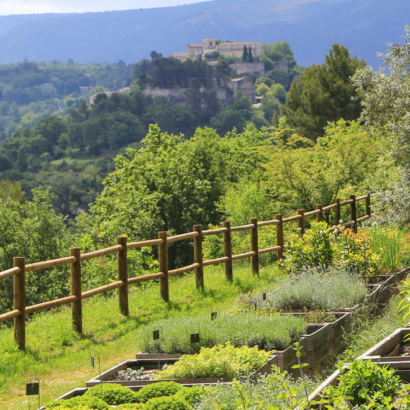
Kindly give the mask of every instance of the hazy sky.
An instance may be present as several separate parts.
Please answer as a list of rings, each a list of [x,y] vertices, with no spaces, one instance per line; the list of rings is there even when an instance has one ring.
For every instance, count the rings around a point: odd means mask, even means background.
[[[139,0],[55,0],[0,0],[0,15],[19,14],[48,13],[86,12],[91,11],[98,11],[121,10],[144,8],[175,6],[185,4],[197,3],[205,0],[151,0],[149,1]]]

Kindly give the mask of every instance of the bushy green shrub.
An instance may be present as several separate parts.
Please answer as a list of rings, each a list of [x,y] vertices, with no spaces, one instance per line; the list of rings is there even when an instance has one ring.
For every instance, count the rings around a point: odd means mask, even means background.
[[[84,395],[99,398],[105,402],[110,405],[116,405],[128,403],[135,403],[139,402],[138,393],[134,392],[130,389],[124,386],[117,384],[103,384],[101,385],[97,385],[88,390]]]
[[[104,401],[97,397],[84,395],[82,396],[78,396],[70,399],[54,401],[50,402],[45,405],[45,409],[77,409],[82,406],[88,407],[93,410],[109,410],[110,406]]]
[[[150,384],[142,388],[138,393],[138,398],[140,402],[145,403],[151,399],[161,397],[174,395],[180,391],[183,387],[179,384],[174,382],[161,382],[157,383]]]
[[[191,317],[175,318],[157,321],[156,326],[161,327],[161,338],[154,341],[152,337],[153,326],[147,326],[139,331],[138,337],[141,341],[141,347],[144,352],[151,353],[198,353],[202,347],[211,348],[218,344],[223,344],[229,340],[233,346],[246,346],[251,347],[256,346],[264,350],[282,350],[288,347],[298,340],[300,336],[306,332],[306,323],[303,318],[289,317],[278,315],[271,317],[263,317],[252,314],[241,314],[234,316],[221,316],[211,322],[209,315],[196,318]],[[190,335],[197,329],[200,333],[200,343],[191,344]]]
[[[118,405],[117,410],[145,410],[146,408],[145,404],[141,403],[135,403],[131,404],[130,403],[126,404]]]
[[[70,409],[77,410],[94,410],[94,409],[85,405],[76,405],[75,407],[71,407]],[[66,407],[58,406],[53,408],[55,410],[65,410],[68,408]]]
[[[331,239],[331,234],[328,229],[328,225],[324,222],[313,222],[310,229],[305,232],[303,238],[295,234],[291,235],[286,248],[285,258],[282,265],[288,273],[295,272],[299,272],[306,269],[318,267],[326,269],[333,264],[333,249]]]
[[[202,386],[193,386],[191,387],[184,387],[175,395],[179,397],[180,397],[192,406],[200,402],[201,398],[204,394],[204,390]]]
[[[154,398],[150,400],[146,403],[146,410],[189,410],[191,407],[187,402],[180,397],[176,396],[171,396],[169,397],[162,397]]]
[[[352,406],[361,405],[365,405],[369,400],[379,397],[378,401],[381,403],[380,399],[390,398],[393,400],[401,389],[400,377],[395,375],[395,370],[380,366],[376,363],[369,360],[363,360],[358,362],[353,362],[350,369],[340,376],[338,385],[327,392],[332,397],[337,397],[341,396],[346,397]]]
[[[227,342],[225,346],[221,345],[214,346],[213,348],[202,348],[199,354],[195,355],[183,355],[178,362],[155,374],[154,379],[179,379],[202,378],[214,378],[235,377],[248,375],[255,371],[268,361],[272,352],[261,351],[256,347],[250,348],[246,346],[236,348]]]

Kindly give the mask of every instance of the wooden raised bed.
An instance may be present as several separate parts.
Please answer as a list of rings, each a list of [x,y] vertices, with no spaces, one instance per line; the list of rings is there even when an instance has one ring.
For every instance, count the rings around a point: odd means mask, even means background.
[[[146,385],[166,381],[172,381],[184,385],[202,385],[215,384],[219,382],[232,382],[233,378],[208,378],[178,379],[156,380],[121,381],[110,381],[109,379],[119,371],[129,368],[138,369],[142,367],[145,369],[159,369],[165,364],[172,364],[179,360],[178,358],[169,359],[163,358],[161,359],[138,359],[128,360],[114,367],[94,378],[86,383],[86,387],[92,387],[101,383],[108,384],[112,383],[130,387],[141,388]],[[271,367],[273,365],[277,365],[277,359],[276,355],[271,357],[268,361],[255,372],[248,376],[250,379],[254,379],[263,374],[269,374],[272,372]]]
[[[402,379],[410,382],[410,356],[400,356],[399,352],[404,343],[404,339],[410,334],[410,328],[400,328],[387,337],[363,354],[357,359],[371,360],[382,366],[388,366],[391,368],[396,369],[397,373]]]

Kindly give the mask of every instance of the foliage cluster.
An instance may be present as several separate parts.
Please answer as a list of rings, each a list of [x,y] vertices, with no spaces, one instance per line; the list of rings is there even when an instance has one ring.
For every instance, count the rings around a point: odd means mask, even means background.
[[[304,70],[299,82],[293,82],[287,97],[286,105],[281,108],[282,115],[286,115],[289,125],[301,135],[314,140],[318,137],[323,135],[328,122],[337,121],[342,118],[348,121],[356,120],[360,117],[361,109],[360,99],[354,98],[358,95],[350,78],[358,71],[365,66],[365,62],[356,57],[351,57],[347,48],[338,44],[334,44],[322,65],[314,65]]]
[[[303,406],[306,402],[302,379],[294,380],[285,372],[281,372],[278,367],[272,365],[272,374],[261,376],[258,380],[253,382],[248,380],[242,381],[235,380],[232,384],[218,384],[205,387],[204,397],[198,405],[193,408],[196,410],[240,410],[273,409],[289,409],[304,408]],[[317,382],[309,379],[306,382],[308,390],[313,390]]]
[[[250,348],[248,346],[234,347],[229,341],[224,345],[217,345],[211,348],[202,347],[200,351],[197,355],[183,355],[178,362],[155,374],[154,379],[180,379],[203,378],[229,378],[249,375],[258,369],[266,363],[270,357],[272,352],[267,352],[263,350],[259,350],[257,346]]]
[[[331,386],[325,389],[319,402],[332,404],[338,408],[351,408],[366,409],[370,408],[381,409],[393,409],[397,405],[405,405],[409,403],[405,396],[408,394],[409,388],[401,384],[400,377],[396,375],[394,369],[390,369],[386,366],[382,366],[370,360],[363,360],[359,361],[352,361],[348,370],[344,372],[341,365],[339,365],[342,373],[339,378],[339,383],[336,387]]]
[[[358,275],[375,275],[379,273],[382,267],[382,261],[383,249],[379,247],[377,250],[369,230],[365,231],[360,230],[356,233],[351,229],[340,226],[332,232],[328,230],[328,225],[324,222],[313,222],[310,229],[302,236],[294,234],[290,237],[286,251],[286,256],[281,265],[290,273],[295,273],[312,268],[319,268],[325,270],[333,266],[341,267],[350,273],[354,273]]]
[[[293,344],[306,330],[306,324],[303,318],[289,317],[278,315],[270,317],[262,317],[252,314],[240,315],[220,316],[215,320],[211,320],[210,316],[191,317],[163,320],[141,329],[138,333],[143,351],[149,353],[198,353],[202,347],[211,348],[219,344],[223,344],[228,341],[235,347],[245,346],[252,347],[256,346],[262,350],[270,351],[274,349],[283,350]],[[199,333],[201,342],[192,344],[189,336],[194,333]],[[160,340],[153,340],[152,333],[153,329],[160,329]]]
[[[180,410],[187,410],[200,400],[203,392],[201,387],[195,387],[189,388],[173,382],[160,382],[148,385],[137,392],[118,384],[105,384],[91,388],[82,396],[62,401],[56,401],[48,403],[45,407],[47,409],[64,409],[83,410],[82,406],[87,410],[103,410],[108,409],[112,405],[124,410],[159,410],[163,409]]]
[[[116,64],[80,64],[70,62],[66,63],[54,61],[50,63],[29,61],[19,63],[0,66],[0,141],[8,137],[20,126],[31,126],[36,122],[46,117],[79,105],[90,95],[106,88],[116,90],[129,85],[135,70],[142,64],[126,64],[122,61]],[[80,87],[89,87],[91,91],[84,94],[80,94]]]

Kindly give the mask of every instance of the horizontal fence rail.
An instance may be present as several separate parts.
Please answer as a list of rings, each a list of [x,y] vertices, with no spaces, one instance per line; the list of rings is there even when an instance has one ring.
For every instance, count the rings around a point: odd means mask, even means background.
[[[285,218],[281,214],[277,214],[273,220],[258,222],[256,218],[251,218],[248,225],[230,227],[230,222],[224,222],[222,228],[207,230],[202,231],[201,225],[194,225],[193,231],[168,237],[166,232],[158,232],[158,239],[127,243],[127,238],[123,236],[119,237],[116,246],[82,254],[80,248],[72,248],[68,257],[47,261],[25,264],[25,259],[20,257],[14,257],[14,267],[0,273],[0,281],[14,276],[14,310],[0,315],[0,323],[13,319],[16,342],[20,350],[25,349],[26,339],[25,331],[26,325],[26,315],[64,305],[71,304],[73,326],[76,331],[82,334],[82,300],[103,293],[118,289],[120,310],[125,317],[129,314],[128,299],[128,286],[149,281],[159,281],[161,296],[165,301],[169,301],[169,278],[191,271],[195,271],[196,284],[197,288],[204,288],[204,279],[203,268],[209,266],[220,264],[225,264],[225,275],[228,280],[233,281],[233,261],[250,258],[252,263],[252,271],[254,275],[259,275],[259,256],[270,253],[276,252],[278,260],[283,259],[285,246],[283,227],[284,223],[296,222],[301,236],[305,234],[305,218],[315,216],[317,222],[323,221],[324,213],[333,210],[335,226],[329,229],[335,229],[341,222],[340,214],[341,206],[350,205],[350,220],[341,225],[346,226],[351,226],[357,231],[357,224],[370,218],[371,214],[370,200],[371,193],[357,198],[353,195],[347,200],[342,202],[337,198],[333,204],[324,207],[320,204],[316,205],[316,210],[309,211],[299,210],[297,215]],[[66,297],[31,306],[26,306],[25,287],[25,276],[27,272],[70,264],[71,272],[71,295]],[[86,291],[82,291],[81,278],[81,262],[113,253],[117,253],[118,269],[118,280],[114,282]],[[159,272],[130,278],[128,274],[127,251],[140,248],[158,246],[158,252]],[[189,239],[194,239],[194,264],[168,271],[168,244]],[[204,236],[223,235],[223,243],[224,257],[204,261],[202,246]],[[236,255],[232,255],[232,233],[249,231],[251,251]],[[258,227],[276,226],[276,245],[265,249],[259,249],[258,240]],[[365,201],[365,215],[357,219],[356,202]]]

